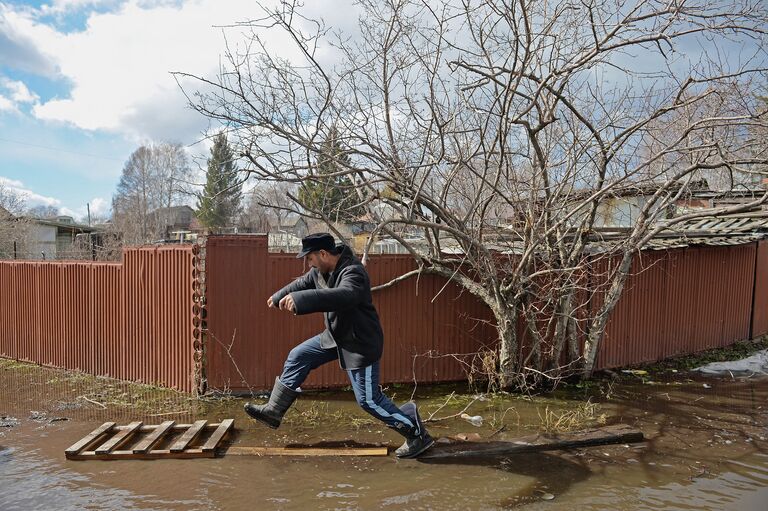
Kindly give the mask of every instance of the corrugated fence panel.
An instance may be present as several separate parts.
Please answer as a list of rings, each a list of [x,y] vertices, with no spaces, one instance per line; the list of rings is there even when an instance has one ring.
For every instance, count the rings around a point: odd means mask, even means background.
[[[207,374],[209,388],[240,391],[270,388],[290,350],[304,340],[322,331],[324,327],[322,314],[294,317],[287,313],[266,307],[266,300],[273,293],[308,270],[293,254],[268,254],[265,237],[213,236],[208,239],[206,254],[206,293],[208,313]],[[432,276],[409,279],[392,287],[375,292],[373,298],[381,319],[385,337],[385,347],[382,362],[382,381],[393,382],[412,381],[415,375],[419,382],[459,380],[467,377],[461,365],[452,355],[476,352],[481,340],[488,344],[495,334],[487,327],[488,313],[486,308],[452,284],[443,288],[445,281]],[[380,255],[372,257],[367,267],[373,286],[385,283],[415,267],[409,256]],[[306,388],[343,386],[348,384],[347,376],[335,361],[315,370],[302,386]]]
[[[7,327],[0,332],[0,353],[5,357],[129,380],[156,383],[186,391],[193,390],[192,337],[192,252],[190,246],[125,249],[125,264],[82,262],[0,262],[0,294],[14,299],[0,299],[0,321]]]
[[[644,253],[633,261],[632,271],[609,322],[596,367],[601,369],[655,361],[681,354],[690,353],[727,345],[749,337],[755,252],[755,244],[725,247],[701,247]],[[603,269],[607,263],[603,261],[597,264]]]
[[[14,322],[16,299],[7,299],[6,297],[13,296],[12,277],[14,267],[13,263],[4,263],[0,265],[0,293],[2,293],[0,300],[0,321],[2,321],[2,328],[0,328],[0,354],[4,357],[13,357],[17,352],[15,342],[15,334],[16,330]]]
[[[163,246],[134,248],[124,251],[124,285],[128,292],[125,304],[124,360],[122,366],[129,379],[171,387],[186,391],[193,390],[193,326],[192,322],[193,262],[191,246],[171,247]]]
[[[153,383],[193,391],[193,259],[191,246],[126,248],[123,263],[59,262],[0,262],[0,294],[7,298],[0,300],[0,356],[126,379]],[[633,261],[632,273],[610,319],[596,368],[619,367],[717,347],[768,332],[768,240],[752,244],[727,247],[703,247],[644,253]],[[215,236],[208,239],[205,262],[207,325],[205,371],[209,388],[241,390],[270,388],[292,346],[323,330],[322,314],[297,317],[265,306],[268,296],[306,271],[303,261],[290,254],[268,254],[265,236]],[[435,276],[422,275],[373,293],[385,335],[385,353],[382,363],[382,382],[459,380],[466,377],[465,361],[483,347],[495,348],[497,340],[488,308],[459,287]],[[367,268],[375,287],[414,268],[408,255],[373,255]],[[335,361],[314,372],[304,387],[328,387],[348,384],[346,376]],[[610,262],[605,258],[594,263],[590,283],[605,282]],[[603,299],[604,288],[589,301],[592,315]]]
[[[764,240],[759,242],[756,254],[756,264],[754,288],[753,301],[753,312],[751,336],[754,338],[763,335],[768,334],[768,240]]]

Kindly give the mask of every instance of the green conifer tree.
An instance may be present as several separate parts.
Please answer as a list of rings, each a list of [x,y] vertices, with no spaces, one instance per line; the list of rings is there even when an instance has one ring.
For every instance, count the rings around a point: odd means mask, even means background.
[[[197,210],[197,217],[205,227],[214,232],[233,224],[235,215],[240,211],[242,196],[242,187],[237,175],[238,171],[234,161],[234,153],[228,142],[225,133],[219,133],[214,139],[214,144],[211,150],[211,155],[207,161],[206,182],[202,194],[198,197]]]
[[[349,168],[350,160],[339,141],[337,131],[332,129],[329,135],[322,144],[322,154],[317,158],[316,173],[313,178],[305,181],[299,190],[299,199],[306,208],[320,211],[333,221],[349,222],[355,220],[363,211],[352,180],[348,175],[332,175],[338,172],[343,172]]]

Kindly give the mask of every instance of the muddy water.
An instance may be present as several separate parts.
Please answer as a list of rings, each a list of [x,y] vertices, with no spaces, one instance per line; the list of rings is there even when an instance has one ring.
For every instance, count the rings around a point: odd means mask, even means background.
[[[395,509],[475,509],[768,510],[768,380],[671,380],[659,382],[624,381],[532,399],[509,396],[474,401],[467,412],[484,417],[483,426],[475,427],[458,417],[429,424],[434,436],[445,437],[476,433],[482,438],[509,439],[539,431],[549,414],[578,409],[588,398],[598,404],[592,423],[602,414],[607,423],[625,422],[641,429],[649,440],[642,444],[595,447],[562,453],[541,453],[502,458],[425,462],[378,458],[280,458],[231,456],[215,459],[132,461],[66,461],[63,450],[106,420],[126,423],[138,419],[150,424],[172,419],[181,422],[235,418],[238,432],[234,445],[311,445],[328,442],[399,445],[398,436],[369,420],[353,403],[350,393],[304,395],[278,431],[267,430],[244,418],[241,399],[196,401],[177,393],[4,363],[0,365],[0,495],[0,509]],[[424,415],[439,418],[459,413],[471,400],[471,395],[445,402],[453,388],[435,388],[422,392],[416,395]],[[399,401],[410,397],[410,387],[388,389]]]

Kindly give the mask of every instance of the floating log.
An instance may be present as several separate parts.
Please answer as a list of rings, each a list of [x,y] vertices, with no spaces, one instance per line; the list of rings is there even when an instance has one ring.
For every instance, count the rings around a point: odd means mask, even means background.
[[[449,445],[436,445],[426,453],[418,458],[421,460],[452,458],[458,458],[508,456],[521,453],[567,449],[612,444],[634,443],[643,441],[644,437],[642,432],[627,425],[619,424],[591,430],[571,433],[563,433],[555,435],[536,434],[507,441],[479,442],[465,442]]]

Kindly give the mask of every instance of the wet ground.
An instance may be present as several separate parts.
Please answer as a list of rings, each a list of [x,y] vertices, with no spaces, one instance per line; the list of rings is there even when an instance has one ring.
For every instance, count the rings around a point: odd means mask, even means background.
[[[131,461],[67,461],[63,450],[107,420],[125,424],[137,419],[153,425],[169,419],[187,423],[203,417],[213,422],[234,417],[238,433],[234,445],[269,446],[352,441],[396,447],[402,439],[366,416],[353,402],[351,392],[304,395],[277,432],[258,426],[242,414],[242,399],[194,400],[176,392],[0,361],[0,510],[57,509],[405,509],[760,510],[768,510],[768,378],[694,378],[681,374],[628,376],[617,382],[603,381],[585,388],[571,387],[552,396],[529,398],[511,395],[479,398],[459,387],[419,387],[416,397],[424,416],[441,419],[463,411],[484,417],[479,428],[458,417],[428,423],[434,436],[508,440],[550,428],[625,423],[641,429],[648,440],[641,444],[594,447],[568,452],[552,452],[501,458],[426,462],[388,458],[304,458],[231,456],[214,459]],[[413,388],[406,386],[388,388],[397,401],[408,400]]]

